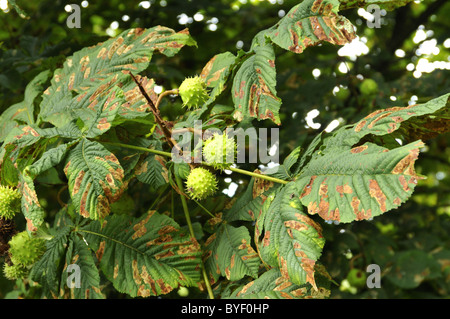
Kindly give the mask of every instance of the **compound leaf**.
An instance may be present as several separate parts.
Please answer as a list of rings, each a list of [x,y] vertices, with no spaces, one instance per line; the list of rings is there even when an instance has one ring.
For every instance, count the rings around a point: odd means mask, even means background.
[[[92,222],[80,230],[91,248],[96,254],[101,270],[119,292],[127,293],[132,297],[140,296],[142,297],[155,296],[168,293],[179,286],[194,286],[200,279],[200,247],[196,240],[180,229],[179,225],[170,218],[154,211],[150,211],[137,219],[122,215],[113,215],[106,218],[103,224],[98,221]]]
[[[62,68],[55,71],[50,87],[44,91],[40,115],[42,119],[59,127],[74,119],[73,108],[78,108],[79,99],[88,99],[90,107],[99,103],[98,93],[114,85],[118,86],[123,89],[124,95],[119,106],[123,106],[128,110],[132,108],[136,111],[140,109],[141,116],[146,115],[142,110],[142,106],[146,103],[140,94],[137,100],[134,96],[136,86],[127,72],[139,73],[147,68],[154,52],[157,51],[169,57],[174,55],[185,45],[196,45],[195,41],[191,37],[186,29],[176,33],[171,29],[159,26],[148,29],[137,28],[126,30],[116,37],[92,47],[88,47],[76,52],[66,60]],[[129,105],[134,101],[137,105]],[[147,81],[152,86],[153,81]]]
[[[58,298],[60,291],[64,289],[66,282],[63,282],[61,274],[64,267],[67,244],[69,240],[70,232],[70,226],[64,226],[59,229],[57,234],[50,240],[46,244],[47,248],[43,256],[34,264],[30,273],[30,278],[34,281],[38,282],[43,288],[44,295],[48,297]]]

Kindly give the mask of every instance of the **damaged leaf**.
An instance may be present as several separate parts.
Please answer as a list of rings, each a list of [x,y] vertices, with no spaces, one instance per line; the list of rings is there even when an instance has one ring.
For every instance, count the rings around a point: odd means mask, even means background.
[[[170,218],[154,211],[150,211],[137,219],[122,215],[114,215],[105,219],[104,224],[98,221],[92,223],[80,230],[91,248],[95,253],[102,271],[118,291],[126,293],[132,297],[146,297],[166,294],[180,286],[194,286],[200,279],[200,246],[196,240],[180,229],[179,225]]]

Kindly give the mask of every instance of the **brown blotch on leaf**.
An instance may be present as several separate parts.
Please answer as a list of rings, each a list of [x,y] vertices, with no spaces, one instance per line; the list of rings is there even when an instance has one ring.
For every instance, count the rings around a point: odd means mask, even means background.
[[[309,195],[310,194],[312,190],[312,186],[314,182],[314,180],[318,177],[316,176],[312,176],[309,182],[304,188],[301,195],[300,194],[300,198],[302,198]]]
[[[162,294],[166,294],[170,292],[173,288],[171,286],[164,283],[163,279],[160,279],[156,280],[157,285],[160,287],[161,291]]]
[[[259,196],[269,189],[274,185],[272,181],[268,181],[263,179],[257,178],[255,178],[254,181],[252,195],[253,193],[253,198],[255,198]],[[256,169],[254,172],[259,174],[260,172],[261,174],[260,170]]]
[[[364,209],[359,210],[359,207],[361,202],[358,197],[354,196],[352,199],[351,204],[353,211],[355,215],[355,220],[363,220],[368,219],[372,217],[371,210],[372,209],[367,209],[367,211]]]
[[[368,145],[360,145],[362,146],[355,147],[350,150],[350,152],[354,154],[363,152],[365,150],[368,148]]]
[[[386,212],[387,208],[386,207],[386,200],[387,200],[386,196],[382,191],[377,181],[372,179],[370,180],[369,181],[369,192],[371,197],[375,198],[379,205],[382,212]]]
[[[263,247],[266,247],[270,245],[270,231],[266,231],[264,235],[264,238],[262,240]]]
[[[373,128],[373,125],[374,127],[376,123],[392,114],[392,112],[386,112],[386,113],[381,115],[377,118],[372,121],[368,126],[368,128]]]
[[[362,129],[367,123],[367,121],[365,120],[360,121],[355,127],[354,130],[356,132],[360,132]]]
[[[392,171],[393,174],[403,174],[412,176],[416,176],[414,165],[415,162],[418,157],[419,153],[419,149],[417,147],[417,149],[410,150],[408,155],[398,162]],[[423,146],[422,142],[419,146]]]
[[[336,186],[336,190],[340,195],[341,199],[344,195],[345,194],[349,194],[353,193],[353,189],[347,184],[343,185],[338,185]]]
[[[402,189],[406,192],[410,191],[410,189],[407,181],[404,175],[400,175],[399,177],[399,181],[402,186]]]
[[[72,191],[72,196],[76,195],[79,191],[83,180],[84,180],[85,173],[82,169],[78,174],[76,178],[75,177],[74,185]]]

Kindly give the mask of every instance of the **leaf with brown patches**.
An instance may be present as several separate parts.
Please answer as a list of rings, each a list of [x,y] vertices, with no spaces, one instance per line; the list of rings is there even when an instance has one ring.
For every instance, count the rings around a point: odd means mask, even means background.
[[[130,92],[135,86],[129,78],[127,72],[131,71],[136,75],[147,68],[154,52],[159,52],[170,57],[174,55],[185,45],[197,45],[186,29],[179,32],[161,26],[157,26],[149,29],[130,29],[124,31],[116,37],[94,46],[88,47],[76,52],[66,60],[62,68],[56,70],[50,86],[44,91],[40,115],[44,121],[50,122],[57,127],[61,127],[84,113],[73,113],[74,109],[81,109],[85,111],[91,109],[99,110],[103,105],[99,99],[99,94],[108,95],[108,89],[116,85],[124,89],[126,93]],[[126,114],[128,118],[146,116],[145,112],[137,110],[146,108],[142,98],[130,99],[130,95],[122,95],[116,100],[119,114]],[[150,88],[153,83],[149,83]]]
[[[279,111],[281,104],[281,100],[277,97],[276,86],[276,72],[274,63],[275,55],[273,47],[268,44],[262,44],[253,48],[255,53],[242,63],[233,80],[233,84],[231,93],[235,109],[234,117],[239,121],[245,118],[255,118],[259,120],[270,119],[276,124],[280,125]]]
[[[378,142],[377,136],[385,139],[389,136],[401,138],[407,141],[425,140],[450,131],[450,93],[421,104],[411,105],[404,107],[392,107],[375,111],[368,115],[352,126],[347,128],[336,131],[333,143],[339,145],[352,146],[358,143],[364,136],[368,140]]]
[[[33,231],[37,230],[37,227],[41,226],[44,221],[45,212],[41,206],[39,202],[32,177],[25,171],[24,173],[20,175],[19,184],[19,189],[21,189],[22,196],[21,201],[22,212],[27,220],[27,228],[29,231]]]
[[[135,172],[136,176],[139,181],[150,185],[156,189],[157,188],[168,183],[169,181],[168,175],[168,171],[166,167],[166,161],[163,157],[154,154],[150,154],[136,167]]]
[[[116,157],[99,143],[83,139],[79,143],[75,148],[70,151],[67,157],[64,171],[68,179],[69,193],[78,213],[85,217],[93,219],[102,219],[108,215],[110,211],[110,205],[119,199],[126,185],[123,183],[124,171]]]
[[[99,261],[101,270],[119,292],[127,293],[132,297],[142,297],[155,296],[168,293],[180,286],[195,286],[200,280],[200,262],[201,252],[199,243],[183,231],[177,223],[167,216],[154,211],[150,211],[137,219],[124,215],[113,215],[106,218],[107,223],[102,227],[99,221],[93,222],[79,231],[85,238],[92,250],[97,251],[102,250],[102,257]]]
[[[229,298],[234,299],[309,299],[313,298],[322,299],[329,297],[330,293],[330,280],[324,277],[320,272],[316,272],[318,279],[318,287],[316,291],[311,285],[301,285],[293,283],[283,276],[279,269],[274,268],[267,271],[258,278],[234,290]]]
[[[91,138],[101,135],[108,131],[112,126],[112,124],[117,114],[124,95],[121,89],[116,86],[103,88],[95,93],[95,104],[88,95],[85,96],[77,102],[76,109],[73,110],[74,114],[83,121],[84,126],[82,130],[83,130],[85,136]]]
[[[354,124],[344,126],[329,134],[321,133],[306,151],[296,172],[296,181],[302,203],[307,207],[310,214],[318,214],[326,220],[336,220],[342,222],[350,222],[354,220],[368,219],[398,207],[410,197],[418,181],[423,178],[416,173],[414,165],[424,144],[419,138],[428,138],[450,130],[450,112],[449,103],[450,93],[421,104],[383,109],[373,112]],[[324,185],[328,185],[325,193]],[[403,142],[413,140],[408,144]]]
[[[255,250],[251,247],[251,238],[247,228],[243,226],[237,228],[227,224],[222,224],[211,237],[207,240],[205,258],[205,267],[212,277],[212,282],[216,282],[221,275],[232,281],[239,280],[248,275],[254,278],[257,277],[260,261],[259,257]]]
[[[369,219],[397,207],[411,195],[418,180],[422,178],[415,172],[414,163],[418,157],[419,150],[424,144],[420,141],[390,150],[372,143],[367,143],[355,148],[346,147],[334,148],[323,152],[308,163],[302,171],[295,183],[300,193],[300,200],[308,209],[308,214],[317,214],[326,220],[335,220],[341,222],[350,222],[356,220]]]
[[[31,80],[26,86],[24,94],[24,100],[9,107],[0,114],[0,142],[3,142],[5,138],[9,133],[11,129],[18,126],[18,121],[21,121],[31,125],[35,123],[35,114],[34,116],[35,101],[42,93],[51,75],[51,70],[47,70],[40,73]]]
[[[77,234],[72,231],[75,225],[70,218],[68,218],[67,212],[71,206],[70,204],[58,213],[60,226],[55,236],[47,242],[45,254],[32,266],[30,277],[34,281],[39,283],[42,287],[43,297],[52,298],[93,299],[104,299],[100,284],[100,276],[91,251],[82,238]],[[78,266],[81,274],[80,287],[68,288],[68,281],[74,284],[73,278],[74,271],[67,268],[71,264]]]
[[[224,212],[224,218],[227,222],[231,222],[236,220],[247,221],[254,221],[258,215],[261,209],[264,202],[267,198],[275,189],[279,187],[278,183],[274,186],[272,182],[268,182],[264,180],[252,178],[249,182],[245,192],[241,195],[231,207]]]
[[[285,185],[272,195],[273,199],[267,200],[264,204],[260,215],[258,216],[255,227],[255,240],[261,259],[267,266],[272,267],[279,268],[283,277],[288,281],[298,285],[309,283],[312,287],[317,288],[314,277],[314,266],[321,254],[325,241],[321,233],[321,227],[302,211],[298,193],[295,184],[291,182]]]
[[[338,15],[339,1],[335,0],[305,0],[291,9],[278,23],[267,32],[267,36],[275,43],[284,49],[289,50],[295,53],[301,53],[308,47],[316,45],[323,42],[327,42],[337,45],[343,45],[352,41],[356,36],[354,28],[351,22],[343,16]]]
[[[229,52],[225,52],[220,54],[216,55],[211,59],[207,63],[202,70],[200,76],[205,82],[208,88],[212,89],[209,95],[210,97],[206,104],[212,103],[216,98],[225,88],[226,83],[236,61],[237,57]]]

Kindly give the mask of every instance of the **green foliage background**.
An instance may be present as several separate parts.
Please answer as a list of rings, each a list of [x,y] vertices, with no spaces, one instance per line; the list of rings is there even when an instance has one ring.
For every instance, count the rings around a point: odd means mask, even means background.
[[[358,27],[357,34],[363,37],[370,51],[354,60],[336,54],[340,47],[326,44],[310,48],[299,55],[287,51],[277,52],[277,92],[283,103],[280,113],[282,125],[280,132],[280,159],[284,159],[298,145],[306,147],[312,139],[332,121],[338,118],[341,124],[354,123],[375,110],[395,106],[407,106],[415,95],[414,103],[422,103],[448,92],[450,71],[437,69],[418,78],[405,68],[410,63],[417,65],[419,59],[425,57],[430,61],[448,61],[450,48],[443,42],[450,37],[450,2],[443,0],[424,0],[387,12],[381,29],[368,28],[365,20],[355,9],[340,11]],[[99,0],[81,8],[81,29],[69,29],[65,24],[69,14],[64,9],[65,5],[76,1],[47,1],[17,2],[30,17],[22,19],[13,9],[7,13],[0,11],[0,112],[23,100],[25,86],[40,72],[61,67],[66,57],[87,46],[94,45],[129,28],[162,25],[179,31],[187,27],[199,47],[185,47],[177,56],[169,59],[162,55],[155,56],[149,69],[144,74],[166,89],[176,88],[186,76],[197,75],[213,55],[227,51],[237,52],[237,41],[242,41],[242,49],[248,49],[254,36],[261,30],[273,25],[299,1],[263,1],[153,0],[149,9],[143,8],[139,1]],[[321,261],[338,285],[346,278],[351,268],[365,269],[368,264],[375,263],[380,264],[383,275],[381,289],[358,287],[351,291],[332,286],[331,298],[449,298],[450,291],[450,134],[446,133],[430,140],[416,163],[417,172],[428,177],[418,184],[411,199],[397,209],[370,220],[348,224],[322,223],[326,240]],[[167,210],[164,189],[156,189],[140,184],[131,184],[130,188],[136,216],[154,205]],[[35,186],[48,216],[53,216],[62,208],[55,199],[60,188],[47,184],[43,176]],[[436,39],[439,53],[419,57],[417,50],[420,44],[412,41],[419,27],[429,31],[427,40]],[[19,296],[22,288],[0,276],[0,298]],[[162,106],[163,114],[167,119],[173,119],[182,112],[180,100],[174,99]],[[380,91],[370,96],[362,95],[359,88],[362,77],[375,79]],[[314,108],[320,112],[313,122],[322,124],[318,130],[306,125],[305,117]],[[225,193],[208,203],[211,209],[224,206],[230,199]],[[337,86],[347,87],[350,94],[341,100],[334,95],[333,88]],[[240,176],[230,175],[231,179],[239,185],[236,196],[245,192],[247,180],[239,184]],[[183,15],[193,18],[198,11],[204,16],[201,21],[192,20],[186,24],[179,24]],[[272,122],[262,121],[253,124],[262,127],[274,127]],[[343,61],[347,63],[349,71],[343,74],[338,68]],[[201,209],[191,206],[192,216],[202,216]],[[405,52],[404,58],[396,55],[398,48]],[[320,76],[313,76],[313,69],[320,69]],[[118,21],[118,29],[112,29],[110,24]],[[221,189],[228,189],[228,183],[222,182]],[[125,297],[117,293],[111,293],[110,297]],[[218,28],[212,32],[210,24],[215,24]],[[166,297],[178,297],[175,291]]]

